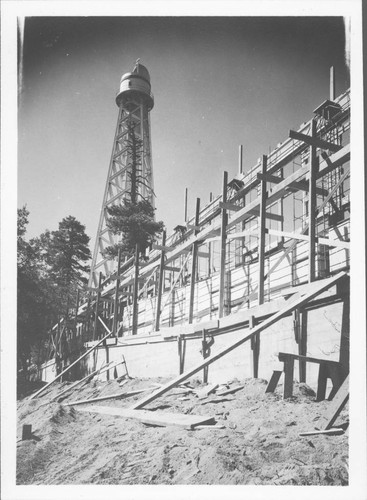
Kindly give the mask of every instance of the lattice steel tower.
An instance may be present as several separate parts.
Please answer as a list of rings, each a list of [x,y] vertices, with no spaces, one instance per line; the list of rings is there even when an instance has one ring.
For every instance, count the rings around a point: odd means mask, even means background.
[[[154,208],[153,180],[150,131],[150,120],[149,113],[154,105],[154,99],[151,91],[150,76],[146,67],[141,64],[138,59],[132,72],[124,74],[121,79],[119,91],[116,98],[116,103],[119,108],[118,118],[106,185],[104,194],[90,274],[89,286],[97,286],[99,271],[107,277],[115,270],[116,262],[103,257],[104,250],[109,246],[117,242],[118,238],[107,228],[107,208],[112,205],[122,203],[124,199],[130,199],[131,177],[130,173],[132,164],[131,147],[132,133],[142,144],[140,153],[141,159],[141,165],[139,165],[139,174],[144,181],[139,183],[138,190],[139,195],[150,202]]]

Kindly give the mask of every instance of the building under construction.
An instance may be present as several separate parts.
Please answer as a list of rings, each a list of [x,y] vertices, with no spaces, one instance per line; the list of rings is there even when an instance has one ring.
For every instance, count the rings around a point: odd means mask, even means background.
[[[132,72],[123,75],[116,99],[119,111],[92,264],[88,299],[76,308],[75,328],[69,331],[67,341],[77,340],[88,348],[84,368],[91,372],[106,363],[114,363],[118,373],[127,369],[131,377],[173,376],[177,382],[196,375],[205,381],[222,382],[234,377],[253,377],[274,380],[281,372],[273,369],[279,361],[284,362],[284,370],[292,370],[296,362],[298,381],[317,384],[320,397],[328,378],[336,392],[349,371],[350,167],[350,91],[335,97],[334,70],[330,71],[330,92],[315,110],[309,110],[312,118],[302,124],[251,168],[244,172],[240,145],[238,173],[232,180],[224,171],[222,186],[206,205],[197,199],[195,207],[185,207],[185,213],[194,213],[176,226],[172,234],[163,234],[136,267],[134,257],[109,260],[104,256],[104,249],[117,241],[108,226],[107,207],[125,200],[131,190],[130,159],[131,125],[142,146],[142,160],[138,170],[143,180],[142,195],[154,204],[149,114],[154,105],[149,73],[138,61]],[[55,360],[51,359],[42,366],[42,378],[48,382],[56,376]],[[65,334],[61,324],[52,329],[52,340],[56,350]]]

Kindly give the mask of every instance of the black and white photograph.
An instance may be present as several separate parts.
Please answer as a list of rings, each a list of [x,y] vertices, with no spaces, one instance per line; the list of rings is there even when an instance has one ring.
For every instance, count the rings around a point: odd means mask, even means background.
[[[362,52],[362,2],[249,2],[209,3],[166,2],[50,2],[4,1],[2,7],[2,185],[1,325],[2,477],[4,500],[86,498],[213,498],[272,498],[359,499],[366,497],[366,331]]]

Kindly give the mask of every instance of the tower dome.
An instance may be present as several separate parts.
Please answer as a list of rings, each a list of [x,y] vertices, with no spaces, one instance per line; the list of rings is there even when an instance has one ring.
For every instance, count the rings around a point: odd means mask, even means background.
[[[129,102],[129,97],[133,97],[135,98],[138,96],[142,97],[147,106],[150,111],[154,105],[154,99],[151,91],[150,76],[146,67],[140,63],[138,58],[132,71],[132,72],[123,74],[120,81],[120,88],[116,98],[116,103],[119,107],[122,103],[124,105]]]

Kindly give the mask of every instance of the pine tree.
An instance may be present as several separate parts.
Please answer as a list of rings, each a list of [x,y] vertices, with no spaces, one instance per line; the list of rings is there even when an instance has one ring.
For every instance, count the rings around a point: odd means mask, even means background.
[[[162,232],[164,226],[162,221],[156,222],[154,218],[154,209],[149,201],[145,199],[141,193],[141,185],[149,190],[151,187],[147,185],[141,169],[142,162],[143,146],[142,140],[137,137],[135,132],[134,123],[130,121],[127,126],[128,130],[127,149],[128,160],[127,165],[127,175],[130,181],[129,197],[120,205],[114,205],[107,208],[109,216],[107,224],[113,233],[122,236],[119,243],[106,248],[105,253],[106,256],[112,258],[117,256],[119,249],[126,255],[131,255],[135,252],[142,253],[152,243],[156,236]]]
[[[59,230],[51,232],[47,260],[50,266],[50,278],[57,287],[60,295],[63,296],[62,305],[67,316],[69,306],[76,295],[77,289],[87,284],[87,274],[90,268],[86,263],[91,257],[90,251],[88,245],[90,239],[85,232],[85,227],[74,217],[68,216],[59,223]]]

